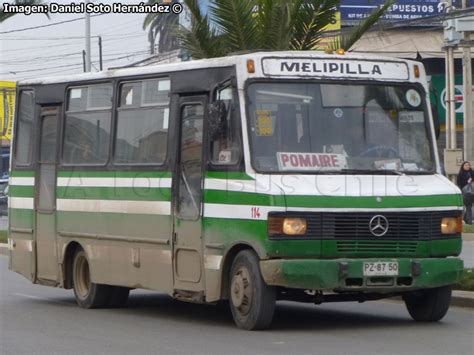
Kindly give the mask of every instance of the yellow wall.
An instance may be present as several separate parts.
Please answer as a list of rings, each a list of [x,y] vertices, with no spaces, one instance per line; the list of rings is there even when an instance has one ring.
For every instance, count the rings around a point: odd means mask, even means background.
[[[12,135],[12,125],[15,103],[15,97],[16,83],[8,81],[0,81],[0,124],[1,140],[10,140]]]
[[[336,12],[335,21],[334,23],[329,25],[325,27],[325,31],[340,31],[341,29],[341,14],[338,10],[338,12]],[[324,50],[330,43],[334,41],[334,38],[339,34],[334,32],[334,36],[327,37],[322,39],[315,48],[315,49],[320,50]]]

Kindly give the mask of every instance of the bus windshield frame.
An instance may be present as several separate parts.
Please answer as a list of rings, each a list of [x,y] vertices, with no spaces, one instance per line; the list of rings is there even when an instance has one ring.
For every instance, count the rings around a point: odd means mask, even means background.
[[[247,128],[251,161],[251,165],[256,172],[268,174],[401,174],[434,174],[437,170],[437,162],[434,151],[434,140],[426,96],[426,90],[420,83],[365,80],[342,80],[326,79],[322,80],[304,79],[276,79],[261,78],[248,80],[244,88]],[[281,149],[270,143],[261,144],[274,153],[274,157],[270,157],[272,161],[266,165],[259,162],[259,144],[256,140],[256,121],[260,122],[260,127],[268,130],[262,134],[271,135],[276,128],[274,121],[279,119],[271,112],[271,103],[257,108],[253,98],[255,94],[252,88],[262,84],[266,86],[263,94],[269,96],[268,88],[277,85],[282,85],[281,93],[274,92],[272,96],[279,97],[287,96],[308,101],[331,101],[331,95],[322,95],[320,89],[322,85],[350,87],[364,86],[376,89],[382,87],[397,90],[406,90],[408,98],[408,91],[418,93],[414,99],[416,107],[403,107],[404,119],[408,124],[414,118],[404,112],[412,111],[416,113],[415,120],[423,130],[417,130],[425,139],[425,154],[428,158],[423,161],[427,166],[423,169],[415,163],[407,161],[403,162],[400,156],[395,156],[396,149],[392,149],[388,144],[368,145],[363,151],[365,155],[363,158],[374,157],[373,163],[369,160],[362,164],[362,156],[356,167],[347,161],[356,157],[351,157],[345,149],[345,144],[332,144],[330,150],[324,147],[324,151],[301,151],[297,149]],[[288,94],[288,87],[295,84],[310,86],[315,86],[319,88],[319,98],[311,95]],[[347,109],[362,109],[350,101],[346,107],[330,104],[331,120],[344,122],[344,115]],[[329,159],[342,160],[344,164],[335,168],[330,167]],[[301,165],[295,168],[289,163],[299,158]],[[365,129],[363,129],[364,142],[368,144]],[[345,130],[338,138],[351,130]],[[302,163],[303,159],[307,161],[307,167]],[[315,117],[306,117],[307,122]],[[422,112],[423,122],[419,120]],[[349,128],[362,126],[357,124]],[[397,126],[397,135],[401,132]],[[325,157],[329,153],[335,156]],[[351,136],[351,141],[358,141]],[[379,111],[386,108],[378,107]],[[283,166],[287,161],[289,166]],[[318,109],[325,109],[321,105]],[[311,159],[313,165],[308,163]],[[261,157],[263,162],[266,157]],[[410,105],[405,101],[404,105]],[[256,112],[263,108],[262,112]]]

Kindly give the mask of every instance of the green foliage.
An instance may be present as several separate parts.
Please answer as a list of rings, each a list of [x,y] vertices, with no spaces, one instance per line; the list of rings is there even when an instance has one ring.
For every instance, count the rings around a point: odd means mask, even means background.
[[[40,0],[17,0],[12,3],[15,5],[33,5],[40,4],[44,1]],[[4,13],[3,10],[3,5],[2,8],[0,10],[0,23],[11,17],[15,15],[15,13]],[[45,15],[48,16],[49,19],[49,15]]]
[[[334,21],[340,0],[212,0],[207,16],[201,16],[196,0],[184,0],[192,15],[191,29],[179,28],[178,35],[183,47],[188,50],[194,59],[217,57],[224,56],[234,52],[262,50],[313,50],[322,39],[325,27]],[[394,1],[390,0],[385,6],[378,10],[367,19],[358,30],[348,36],[343,36],[338,40],[348,48],[366,31],[374,24]]]
[[[474,291],[474,269],[470,268],[468,269],[464,269],[462,277],[460,282],[454,286],[454,289],[466,291]]]
[[[8,241],[8,231],[4,230],[0,230],[0,243],[7,243]]]
[[[464,224],[463,227],[463,233],[474,233],[474,225],[472,225]]]
[[[158,45],[158,52],[164,52],[169,51],[178,47],[178,44],[175,32],[178,26],[179,20],[179,16],[171,12],[169,13],[151,13],[147,14],[143,23],[143,28],[144,30],[148,28],[148,38],[150,45],[150,49],[151,53],[154,53],[154,49],[156,38],[159,38]],[[161,4],[163,0],[148,0],[147,3],[152,5],[156,3]]]

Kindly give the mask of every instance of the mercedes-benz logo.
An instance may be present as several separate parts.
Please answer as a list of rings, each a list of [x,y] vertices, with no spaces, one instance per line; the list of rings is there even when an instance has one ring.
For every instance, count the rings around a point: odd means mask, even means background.
[[[376,215],[370,220],[369,225],[369,229],[372,234],[377,237],[381,237],[387,233],[389,228],[389,224],[387,218],[381,215]]]

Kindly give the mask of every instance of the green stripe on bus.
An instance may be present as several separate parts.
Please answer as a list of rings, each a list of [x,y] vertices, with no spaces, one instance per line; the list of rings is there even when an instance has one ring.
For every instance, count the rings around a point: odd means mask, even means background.
[[[239,172],[220,172],[208,171],[205,176],[208,178],[221,179],[225,179],[246,180],[255,180],[254,178],[249,175],[245,173]]]
[[[296,196],[286,195],[287,207],[316,207],[339,208],[404,208],[454,206],[462,206],[460,196],[456,194],[448,194],[446,195],[405,196],[390,196],[380,197],[381,201],[379,203],[377,197],[355,196]]]
[[[169,178],[172,176],[171,172],[165,171],[109,171],[58,171],[58,177],[77,177],[82,178],[91,177],[104,178],[108,177],[127,178]]]
[[[462,206],[460,196],[455,194],[441,195],[415,196],[390,196],[382,197],[379,203],[376,197],[346,196],[314,196],[288,195],[284,196],[219,190],[205,190],[204,199],[205,203],[213,203],[231,205],[253,205],[298,207],[331,208],[395,208],[457,206]]]
[[[117,236],[121,236],[154,239],[152,238],[166,239],[172,236],[172,221],[171,216],[129,214],[125,216],[121,214],[112,213],[74,212],[59,211],[56,212],[58,232],[62,232],[98,234]]]
[[[57,198],[68,199],[89,199],[112,200],[127,200],[150,201],[171,201],[171,188],[147,188],[125,187],[57,187]]]
[[[9,196],[12,197],[34,197],[34,186],[26,186],[14,185],[10,185],[9,190]]]
[[[17,170],[13,170],[10,172],[10,176],[15,177],[35,177],[35,172],[33,171],[26,171],[20,170],[22,171]]]
[[[9,208],[9,228],[34,228],[34,219],[35,213],[33,209],[17,209]]]

